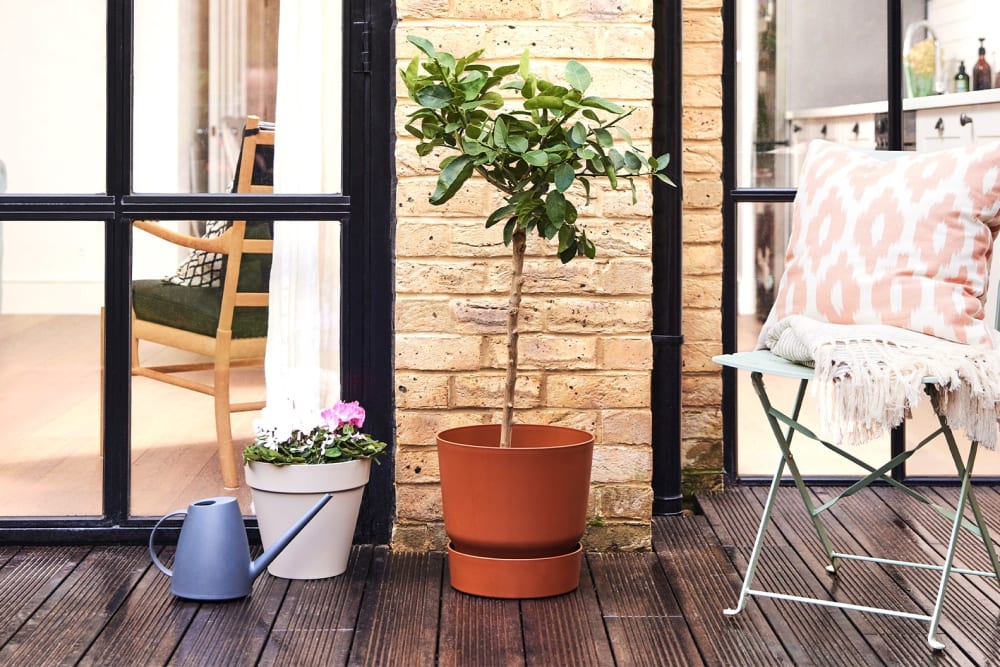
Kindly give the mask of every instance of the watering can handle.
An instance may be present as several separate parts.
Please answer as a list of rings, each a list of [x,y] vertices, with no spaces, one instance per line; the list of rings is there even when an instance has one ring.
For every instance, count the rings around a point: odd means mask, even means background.
[[[172,511],[158,520],[150,534],[148,546],[150,556],[155,566],[162,572],[168,576],[172,576],[173,572],[162,563],[158,558],[154,550],[154,537],[157,530],[164,521],[171,517],[179,515],[186,515],[187,509]]]

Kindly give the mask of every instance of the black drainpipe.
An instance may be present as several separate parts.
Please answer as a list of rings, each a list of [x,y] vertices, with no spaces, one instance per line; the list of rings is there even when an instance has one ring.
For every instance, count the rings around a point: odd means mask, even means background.
[[[652,232],[653,290],[652,300],[653,320],[652,338],[653,360],[651,382],[654,515],[679,514],[682,509],[681,431],[682,309],[682,182],[681,178],[682,118],[681,90],[682,58],[681,0],[666,0],[653,3],[653,23],[655,42],[653,65],[655,89],[653,103],[653,155],[669,153],[671,158],[667,174],[678,187],[672,187],[654,178]]]

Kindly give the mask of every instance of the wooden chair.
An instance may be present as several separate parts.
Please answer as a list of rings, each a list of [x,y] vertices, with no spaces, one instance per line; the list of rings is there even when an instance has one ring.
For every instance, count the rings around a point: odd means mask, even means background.
[[[268,286],[272,247],[272,222],[233,220],[221,235],[210,238],[191,236],[166,229],[155,221],[138,220],[133,223],[135,227],[179,246],[223,255],[225,259],[221,287],[191,286],[173,284],[163,280],[138,280],[133,282],[132,353],[132,374],[164,382],[213,396],[219,459],[224,486],[232,489],[241,485],[232,442],[231,413],[262,409],[264,401],[233,403],[230,396],[230,370],[236,367],[263,367],[267,329]],[[271,166],[273,162],[274,126],[251,115],[247,120],[233,191],[241,193],[272,193]],[[209,361],[169,365],[142,365],[139,353],[139,341],[146,341],[208,357]],[[185,372],[212,370],[215,378],[211,384],[184,377]]]

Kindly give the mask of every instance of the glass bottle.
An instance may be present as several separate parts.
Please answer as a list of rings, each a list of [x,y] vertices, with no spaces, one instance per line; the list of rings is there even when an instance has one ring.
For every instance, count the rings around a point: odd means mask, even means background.
[[[970,83],[969,76],[965,69],[964,60],[960,62],[958,71],[954,78],[954,90],[956,93],[967,92],[969,91]]]
[[[972,79],[972,90],[983,90],[991,88],[992,80],[992,75],[990,66],[985,57],[986,51],[984,45],[984,38],[979,38],[980,44],[978,51],[978,59],[973,68]]]

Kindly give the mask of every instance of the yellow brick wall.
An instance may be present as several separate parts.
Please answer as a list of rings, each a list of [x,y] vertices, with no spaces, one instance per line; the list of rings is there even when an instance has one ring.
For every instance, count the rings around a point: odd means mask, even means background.
[[[642,183],[636,206],[627,193],[603,190],[579,213],[598,249],[597,260],[578,259],[564,266],[554,257],[554,249],[535,238],[529,239],[522,327],[517,420],[576,426],[594,432],[596,441],[586,548],[646,549],[650,544],[651,423],[649,373],[651,366],[651,200],[648,183]],[[445,546],[434,439],[436,431],[461,424],[498,422],[505,358],[504,311],[509,284],[509,254],[496,229],[485,230],[482,221],[497,199],[485,182],[472,182],[444,208],[428,204],[442,152],[420,159],[401,125],[411,105],[397,79],[397,173],[395,359],[397,519],[392,543],[396,549],[441,549]],[[496,64],[515,62],[527,46],[538,71],[555,79],[571,57],[585,64],[594,76],[590,92],[639,108],[626,126],[637,144],[648,146],[652,123],[653,0],[401,0],[397,1],[396,49],[401,65],[416,53],[405,37],[416,34],[459,56],[484,48],[483,59]],[[686,47],[685,94],[696,97],[684,116],[686,237],[685,330],[687,338],[684,417],[686,461],[697,471],[718,469],[721,456],[718,427],[719,375],[708,359],[719,347],[721,152],[721,18],[721,1],[685,3],[685,35],[697,38]],[[695,318],[697,335],[687,335]]]

